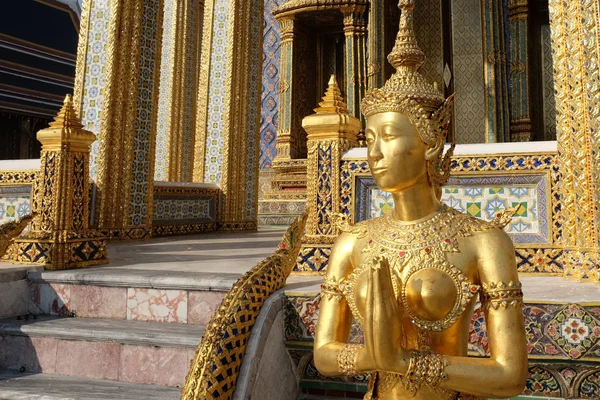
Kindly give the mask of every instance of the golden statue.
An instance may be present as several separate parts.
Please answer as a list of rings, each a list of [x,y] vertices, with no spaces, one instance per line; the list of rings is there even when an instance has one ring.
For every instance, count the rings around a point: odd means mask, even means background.
[[[320,372],[329,376],[372,374],[365,399],[452,399],[486,397],[504,398],[520,394],[524,387],[527,375],[527,357],[521,291],[511,239],[499,226],[464,215],[440,203],[441,187],[448,181],[452,148],[443,156],[444,144],[453,106],[453,97],[446,99],[417,72],[425,57],[414,37],[413,22],[414,0],[400,0],[401,18],[396,44],[388,60],[397,70],[383,87],[367,94],[361,106],[365,116],[369,166],[379,189],[392,193],[395,206],[391,214],[352,225],[342,216],[338,216],[338,225],[343,232],[333,248],[325,281],[322,286],[322,300],[315,341],[315,364]],[[469,327],[478,294],[484,308],[491,358],[467,358]],[[364,345],[347,344],[353,317],[363,327]]]

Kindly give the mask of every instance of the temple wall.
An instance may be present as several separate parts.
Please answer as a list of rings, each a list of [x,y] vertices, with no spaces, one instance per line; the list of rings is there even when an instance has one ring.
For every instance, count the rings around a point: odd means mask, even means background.
[[[261,108],[260,147],[260,169],[270,168],[276,153],[275,141],[277,134],[278,125],[277,118],[278,114],[279,96],[278,90],[280,71],[280,49],[281,33],[279,24],[273,16],[272,11],[274,8],[287,2],[287,0],[265,0],[264,17],[263,44],[262,83]]]
[[[483,46],[482,39],[483,35],[481,2],[469,0],[454,0],[452,4],[453,61],[454,81],[454,89],[456,94],[454,132],[456,143],[485,143],[486,121],[485,96],[486,90],[484,77],[483,52]]]

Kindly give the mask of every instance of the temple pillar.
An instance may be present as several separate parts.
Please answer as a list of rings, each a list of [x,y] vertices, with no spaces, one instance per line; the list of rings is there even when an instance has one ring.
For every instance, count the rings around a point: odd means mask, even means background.
[[[343,99],[336,78],[332,76],[325,94],[314,114],[304,118],[302,126],[308,133],[308,146],[307,169],[308,180],[307,191],[307,222],[304,236],[302,240],[302,246],[296,267],[297,271],[320,272],[325,267],[331,248],[339,233],[336,227],[332,222],[332,214],[341,213],[341,200],[339,184],[341,180],[341,166],[342,156],[344,152],[356,146],[358,133],[362,127],[360,120],[352,116]]]
[[[482,4],[483,10],[484,40],[483,49],[485,57],[484,64],[484,75],[486,91],[485,101],[486,109],[485,143],[506,142],[510,141],[510,127],[508,85],[505,34],[505,21],[504,2],[495,0],[486,0]]]
[[[16,239],[10,248],[8,258],[13,262],[27,264],[43,264],[47,269],[56,270],[108,263],[106,238],[98,232],[89,229],[89,159],[90,145],[97,139],[93,133],[84,129],[78,118],[70,94],[65,99],[64,105],[49,127],[38,132],[37,137],[42,144],[40,161],[41,168],[32,191],[31,206],[33,218],[30,230]]]
[[[97,135],[97,145],[92,147],[90,162],[90,172],[96,184],[94,190],[92,224],[112,238],[137,239],[149,237],[151,233],[154,172],[154,146],[155,142],[160,51],[163,10],[163,0],[131,0],[126,2],[115,0],[88,0],[83,3],[77,63],[74,100],[85,127]]]
[[[279,113],[278,120],[279,124],[276,141],[276,155],[274,164],[280,160],[295,158],[294,150],[292,145],[293,103],[293,87],[294,46],[295,20],[293,16],[278,19],[281,28],[280,69],[279,92]]]
[[[357,118],[361,119],[360,104],[365,93],[367,76],[366,63],[366,23],[365,18],[366,6],[358,5],[343,7],[339,10],[343,13],[344,32],[346,43],[345,47],[346,55],[345,70],[346,80],[346,85],[345,92],[347,101],[347,105],[351,115]]]
[[[555,73],[555,85],[557,116],[557,127],[560,209],[562,223],[560,235],[564,249],[563,264],[566,277],[581,280],[589,279],[600,283],[600,210],[597,205],[600,194],[600,66],[600,6],[596,0],[550,0],[549,5]]]
[[[218,184],[221,189],[220,207],[218,219],[219,230],[227,231],[252,230],[257,228],[258,177],[258,167],[260,128],[260,106],[263,12],[264,2],[260,0],[206,0],[204,4],[201,62],[199,74],[193,181]]]
[[[371,0],[368,15],[368,48],[367,85],[369,89],[382,87],[385,82],[385,72],[386,56],[385,39],[386,35],[385,24],[385,0]]]
[[[532,128],[530,102],[530,78],[528,61],[529,57],[528,40],[528,14],[529,10],[528,5],[528,0],[510,0],[508,4],[510,31],[510,65],[511,87],[510,101],[511,105],[510,114],[510,131],[511,141],[515,142],[528,141],[532,139]]]
[[[185,182],[192,181],[193,160],[196,131],[196,112],[199,58],[201,42],[202,13],[204,4],[203,0],[165,0],[164,9],[162,53],[161,57],[156,147],[156,158],[154,176],[156,181]]]

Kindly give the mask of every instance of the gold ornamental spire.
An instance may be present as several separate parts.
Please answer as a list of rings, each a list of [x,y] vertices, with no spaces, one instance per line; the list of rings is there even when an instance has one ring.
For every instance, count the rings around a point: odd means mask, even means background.
[[[336,79],[336,75],[334,73],[330,78],[327,89],[324,96],[323,96],[318,108],[313,110],[318,114],[325,114],[338,113],[349,114],[349,109],[348,111],[347,105],[343,100],[342,94]]]
[[[92,132],[85,130],[76,112],[71,95],[66,95],[63,106],[50,124],[48,128],[42,130],[37,133],[37,139],[42,143],[43,149],[50,150],[59,150],[63,148],[76,151],[89,152],[89,145],[95,141],[96,137]]]
[[[388,56],[388,60],[393,67],[397,69],[402,66],[411,67],[417,70],[423,63],[425,59],[425,55],[419,46],[414,31],[414,13],[415,5],[414,0],[400,0],[398,6],[401,11],[399,30],[396,39],[395,45],[391,52]]]

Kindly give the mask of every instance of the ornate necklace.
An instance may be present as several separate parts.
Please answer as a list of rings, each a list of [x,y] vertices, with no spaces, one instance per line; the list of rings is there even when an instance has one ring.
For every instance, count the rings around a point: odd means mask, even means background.
[[[354,233],[367,240],[366,246],[362,250],[366,260],[349,275],[344,286],[344,294],[357,321],[362,324],[363,320],[357,307],[353,290],[359,277],[369,268],[376,257],[387,257],[392,271],[392,283],[396,297],[413,323],[423,331],[441,331],[453,325],[464,311],[474,295],[478,293],[480,286],[472,283],[468,279],[461,271],[446,260],[445,252],[458,252],[458,237],[470,236],[473,232],[489,229],[492,225],[480,220],[472,218],[444,205],[439,212],[426,220],[413,223],[404,223],[394,220],[391,214],[352,226],[342,221],[340,228],[345,231]],[[406,284],[417,272],[426,269],[435,269],[450,277],[456,288],[456,300],[450,312],[442,320],[432,321],[421,318],[408,306]]]

